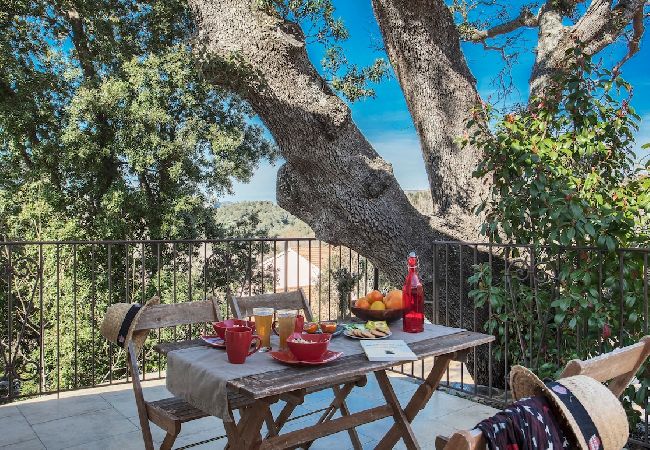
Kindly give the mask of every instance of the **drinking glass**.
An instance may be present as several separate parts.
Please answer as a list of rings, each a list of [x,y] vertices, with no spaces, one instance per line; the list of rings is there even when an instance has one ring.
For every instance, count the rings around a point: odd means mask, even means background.
[[[280,339],[280,350],[287,350],[286,340],[291,334],[295,332],[295,323],[297,314],[295,310],[278,310],[276,314],[277,315],[278,325],[279,331],[278,332]]]
[[[259,307],[257,308],[253,308],[253,313],[255,321],[256,333],[261,340],[261,345],[260,352],[271,351],[271,345],[270,338],[273,319],[274,308],[266,307]]]

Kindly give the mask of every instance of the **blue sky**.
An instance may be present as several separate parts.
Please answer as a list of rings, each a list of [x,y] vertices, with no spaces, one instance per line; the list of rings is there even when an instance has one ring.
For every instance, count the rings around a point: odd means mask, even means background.
[[[392,164],[397,179],[403,189],[426,189],[428,185],[417,136],[397,79],[392,77],[375,86],[376,98],[359,101],[350,105],[354,120],[381,156]],[[372,11],[370,0],[358,1],[335,0],[337,15],[343,19],[350,33],[350,38],[343,44],[349,61],[361,66],[369,64],[382,54],[374,50],[382,38]],[[642,42],[640,52],[623,67],[623,77],[634,85],[634,96],[632,104],[643,119],[637,138],[637,144],[650,142],[650,54],[650,40],[647,33]],[[494,99],[495,87],[491,84],[496,72],[503,64],[496,52],[487,52],[477,45],[462,44],[469,65],[478,82],[478,89],[484,99]],[[234,194],[224,197],[223,201],[262,200],[275,200],[275,186],[276,174],[280,161],[274,167],[266,163],[261,165],[249,183],[234,183]],[[536,31],[530,30],[521,37],[528,42],[529,50],[522,55],[512,74],[516,90],[508,101],[515,103],[527,101],[528,81],[533,60],[530,48],[536,40]],[[606,50],[599,57],[616,62],[626,47],[621,45]],[[323,50],[315,46],[311,46],[307,48],[314,64],[319,69]],[[513,13],[519,10],[513,5]]]

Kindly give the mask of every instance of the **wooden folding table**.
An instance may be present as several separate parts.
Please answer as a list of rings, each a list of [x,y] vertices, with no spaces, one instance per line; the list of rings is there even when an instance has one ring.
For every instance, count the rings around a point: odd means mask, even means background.
[[[349,432],[355,449],[362,448],[354,428],[364,424],[392,416],[395,422],[378,444],[377,449],[390,449],[402,438],[409,449],[420,449],[410,424],[433,395],[452,360],[463,361],[474,347],[494,341],[494,336],[472,332],[465,331],[411,343],[408,345],[420,359],[435,357],[433,367],[423,383],[416,390],[404,409],[393,389],[386,371],[395,366],[395,362],[370,362],[364,354],[345,356],[331,363],[312,370],[291,366],[276,371],[239,378],[228,381],[228,389],[234,396],[248,398],[246,407],[240,408],[241,416],[239,422],[224,422],[230,449],[280,449],[307,446],[316,439],[345,430]],[[281,434],[280,430],[296,406],[302,403],[306,394],[337,385],[335,398],[316,424],[297,430]],[[365,385],[366,376],[374,372],[387,404],[352,413],[346,409],[344,401],[354,387]],[[155,348],[164,354],[176,349],[202,344],[200,340],[161,344]],[[280,400],[284,400],[288,403],[276,419],[272,417],[270,406]],[[265,422],[269,431],[266,437],[262,439],[261,430]],[[341,410],[341,418],[332,418],[337,410]]]

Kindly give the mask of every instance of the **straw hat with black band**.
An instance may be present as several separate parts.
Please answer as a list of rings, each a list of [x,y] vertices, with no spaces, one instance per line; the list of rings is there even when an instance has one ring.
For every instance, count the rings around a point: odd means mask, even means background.
[[[620,402],[606,386],[591,377],[580,375],[544,382],[528,369],[521,366],[514,366],[511,371],[510,378],[513,395],[516,400],[523,398],[544,395],[554,407],[559,422],[565,424],[567,430],[575,440],[576,448],[583,450],[620,450],[626,445],[629,434],[629,429],[626,414]]]
[[[136,303],[119,303],[111,305],[107,310],[101,325],[100,332],[106,339],[122,348],[126,348],[129,341],[133,341],[137,354],[139,352],[147,338],[149,330],[144,330],[134,331],[139,318],[146,308],[152,305],[159,304],[159,298],[155,295],[143,305]]]

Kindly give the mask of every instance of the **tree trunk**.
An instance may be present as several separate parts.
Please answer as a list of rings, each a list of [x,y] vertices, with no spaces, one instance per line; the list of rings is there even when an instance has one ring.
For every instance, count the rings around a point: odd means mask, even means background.
[[[228,70],[223,70],[223,61],[238,61],[237,72],[250,74],[246,86],[229,84],[248,100],[274,137],[286,162],[279,170],[277,184],[277,198],[280,205],[309,224],[319,238],[331,243],[345,245],[366,256],[394,282],[401,284],[405,271],[405,259],[411,249],[430,256],[432,242],[437,239],[450,239],[449,235],[433,229],[427,219],[412,206],[394,177],[391,166],[378,155],[354,123],[347,105],[333,93],[308,59],[304,37],[300,27],[257,8],[257,1],[225,0],[218,1],[190,0],[197,18],[198,44],[203,46],[209,55],[218,57],[219,61],[206,64],[206,72],[216,84],[229,85]],[[430,283],[431,258],[424,258],[422,272]]]
[[[454,141],[468,132],[467,123],[474,116],[473,112],[480,104],[475,79],[470,71],[460,47],[460,38],[452,16],[444,2],[437,0],[373,0],[373,6],[383,37],[387,53],[399,80],[408,106],[420,138],[434,205],[436,220],[444,222],[458,238],[476,242],[482,218],[474,214],[474,209],[490,189],[485,180],[475,179],[472,174],[481,157],[480,150],[472,148],[461,148]],[[486,309],[477,310],[467,294],[472,287],[465,281],[472,273],[472,264],[487,261],[488,256],[467,246],[445,245],[434,250],[439,262],[436,277],[438,323],[481,331],[488,316]],[[495,387],[504,387],[501,367],[490,368],[488,348],[484,346],[477,350],[476,356],[468,366],[477,384],[486,385],[491,381]]]
[[[539,26],[539,37],[535,60],[531,74],[529,87],[530,85],[531,98],[542,95],[544,89],[550,83],[552,76],[556,73],[568,47],[564,47],[564,51],[560,52],[556,50],[561,42],[565,28],[562,22],[563,18],[561,13],[551,4],[545,4],[540,11]]]
[[[444,2],[437,0],[373,0],[373,6],[383,37],[387,53],[399,80],[410,112],[420,138],[436,215],[444,218],[448,225],[454,228],[456,236],[473,241],[477,239],[480,220],[473,212],[481,198],[487,191],[487,184],[471,176],[481,156],[481,152],[473,148],[461,148],[454,141],[468,132],[466,123],[473,117],[473,111],[480,103],[475,80],[468,67],[460,47],[460,38],[451,14]]]
[[[204,71],[212,82],[235,89],[248,100],[274,137],[286,162],[278,173],[277,198],[280,205],[309,224],[319,238],[331,243],[345,245],[367,257],[398,287],[402,284],[406,271],[405,261],[409,250],[416,250],[420,256],[420,273],[429,301],[433,299],[433,242],[437,240],[456,240],[443,227],[433,228],[428,218],[419,213],[410,203],[393,175],[391,166],[378,155],[354,123],[347,105],[333,93],[308,59],[303,35],[299,26],[282,20],[256,7],[257,1],[225,0],[215,2],[207,0],[189,0],[195,12],[198,33],[195,48],[207,55]],[[443,292],[445,299],[443,312],[447,318],[447,307],[451,318],[449,324],[460,326],[457,315],[468,308],[466,281],[448,283]],[[472,262],[472,250],[463,246],[463,262],[466,274]],[[464,161],[453,168],[459,177],[462,165],[470,172],[470,161]],[[453,132],[439,136],[440,143],[450,142]],[[481,313],[476,321],[477,329],[482,329],[484,317]],[[479,382],[488,379],[484,370]],[[441,121],[446,104],[438,114]],[[468,98],[476,98],[473,89]],[[446,153],[457,151],[453,146]],[[426,125],[433,132],[434,125]],[[480,361],[487,360],[481,353]]]

